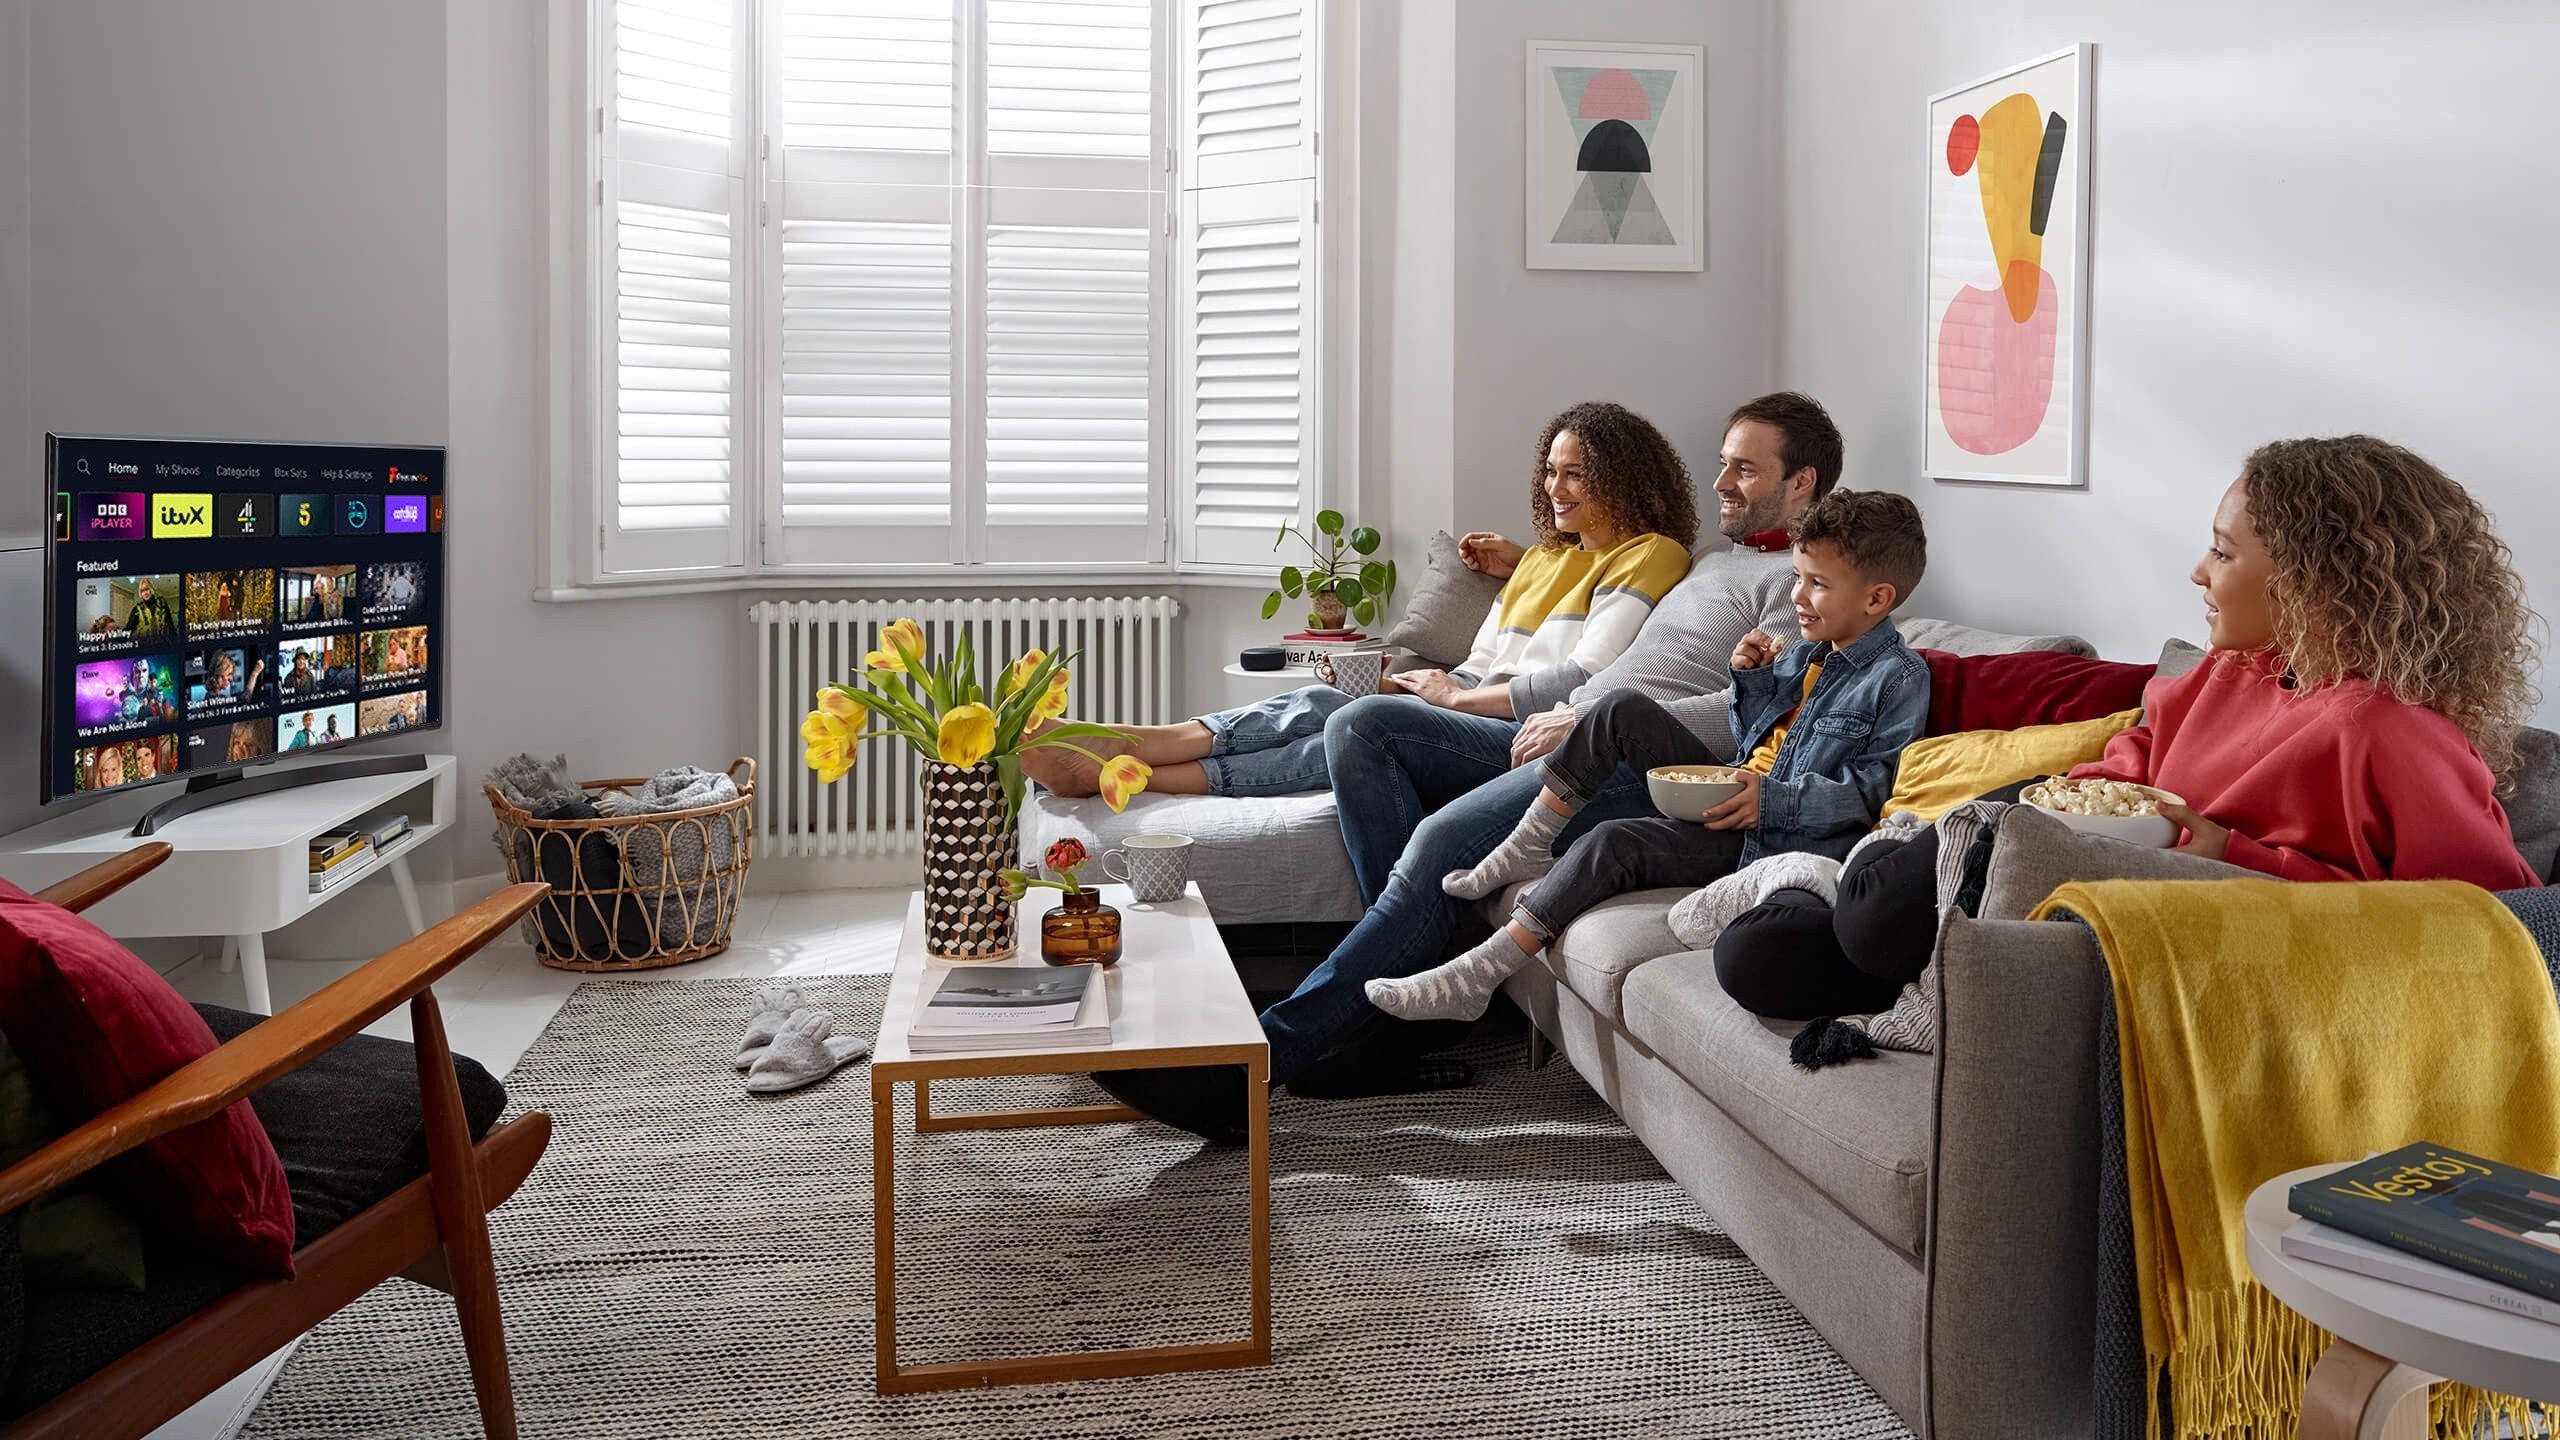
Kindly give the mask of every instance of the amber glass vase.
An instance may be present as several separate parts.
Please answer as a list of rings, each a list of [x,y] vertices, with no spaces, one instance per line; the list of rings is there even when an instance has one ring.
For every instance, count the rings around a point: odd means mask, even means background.
[[[1110,967],[1122,954],[1122,918],[1118,909],[1102,904],[1096,889],[1062,892],[1058,905],[1040,918],[1040,948],[1043,959],[1053,965],[1092,963]]]

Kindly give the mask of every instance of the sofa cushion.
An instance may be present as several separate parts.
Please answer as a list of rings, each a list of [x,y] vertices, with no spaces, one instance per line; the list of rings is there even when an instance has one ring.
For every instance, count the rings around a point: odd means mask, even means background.
[[[2552,883],[2560,883],[2560,733],[2528,726],[2518,733],[2515,744],[2515,764],[2508,777],[2512,789],[2500,796],[2521,854],[2536,873]]]
[[[2183,675],[2203,659],[2205,652],[2202,648],[2182,639],[2172,638],[2164,643],[2156,667],[2157,679],[2171,679]]]
[[[1434,668],[1453,669],[1467,658],[1476,635],[1503,587],[1504,582],[1466,567],[1456,537],[1439,530],[1427,542],[1427,571],[1405,601],[1403,611],[1383,639],[1389,649],[1407,651]]]
[[[2002,813],[1978,920],[2024,920],[2053,889],[2066,882],[2105,880],[2204,880],[2269,877],[2219,860],[2079,832],[2032,806],[2018,803]]]
[[[1915,650],[1934,649],[1960,656],[2015,653],[2029,651],[2054,651],[2094,658],[2095,650],[2083,638],[2065,635],[2020,635],[1982,629],[1950,621],[1921,617],[1897,618],[1895,623],[1906,644]]]
[[[1264,798],[1139,794],[1117,815],[1101,799],[1067,799],[1036,790],[1025,801],[1020,843],[1023,864],[1035,864],[1050,844],[1070,836],[1083,842],[1099,862],[1105,849],[1137,834],[1172,833],[1193,837],[1190,879],[1198,884],[1215,921],[1222,925],[1300,922],[1354,922],[1363,915],[1359,891],[1338,826],[1333,795],[1328,791]]]
[[[1921,651],[1931,679],[1928,736],[2080,722],[2138,708],[2155,667],[2105,661],[2053,651],[1962,656],[1935,649]]]
[[[1631,1034],[1787,1164],[1887,1243],[1917,1257],[1924,1243],[1934,1086],[1931,1056],[1889,1050],[1857,1063],[1807,1072],[1789,1062],[1789,1043],[1799,1024],[1764,1021],[1736,1005],[1719,987],[1711,952],[1669,955],[1639,966],[1623,983],[1624,1023]]]
[[[1665,955],[1684,953],[1687,948],[1673,933],[1668,922],[1669,906],[1689,892],[1673,888],[1630,893],[1613,897],[1573,921],[1545,953],[1545,962],[1561,982],[1596,1013],[1615,1024],[1625,1025],[1622,991],[1629,975],[1647,963]]]
[[[403,1042],[358,1034],[258,1091],[257,1100],[290,1182],[301,1243],[310,1244],[426,1172],[426,1160],[414,1048]],[[89,1292],[29,1293],[27,1341],[0,1411],[11,1416],[32,1409],[254,1277],[165,1235],[153,1235],[148,1254],[148,1285],[139,1296]],[[469,1131],[476,1141],[487,1133],[505,1107],[505,1089],[482,1065],[456,1056],[456,1073]],[[212,1033],[226,1043],[266,1018],[204,1005],[197,1008]]]
[[[1893,789],[1880,813],[1886,817],[1907,812],[1930,822],[1960,804],[2024,780],[2066,771],[2076,764],[2101,758],[2111,737],[2137,723],[2140,711],[2128,709],[2105,717],[2065,724],[2042,724],[1923,737],[1906,746],[1898,763]]]
[[[205,1022],[163,979],[121,945],[78,916],[48,904],[0,904],[0,1028],[16,1048],[58,1124],[73,1126],[114,1106],[216,1048]],[[283,1168],[251,1102],[244,1098],[213,1117],[130,1150],[105,1168],[109,1181],[135,1204],[225,1261],[265,1275],[289,1277],[295,1238],[292,1203]]]

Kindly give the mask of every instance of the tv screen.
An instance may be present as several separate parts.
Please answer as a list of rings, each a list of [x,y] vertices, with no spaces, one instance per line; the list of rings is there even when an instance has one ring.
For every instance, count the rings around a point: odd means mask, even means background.
[[[437,449],[48,435],[53,517],[47,548],[45,801],[189,774],[204,774],[436,726],[442,722],[444,451]]]

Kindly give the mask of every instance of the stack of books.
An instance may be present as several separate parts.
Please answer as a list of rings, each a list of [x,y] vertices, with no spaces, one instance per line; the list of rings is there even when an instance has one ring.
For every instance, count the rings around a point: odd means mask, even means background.
[[[2507,1166],[2437,1145],[2414,1144],[2298,1184],[2289,1193],[2289,1207],[2298,1218],[2278,1237],[2281,1253],[2540,1321],[2560,1323],[2560,1179]]]
[[[918,1052],[1043,1050],[1108,1045],[1112,1036],[1103,968],[1095,965],[1039,966],[992,965],[951,968],[925,989],[919,1011],[908,1032],[909,1049]]]
[[[1362,632],[1351,631],[1334,634],[1302,632],[1285,635],[1281,641],[1286,653],[1286,666],[1312,669],[1323,657],[1343,650],[1384,649],[1384,640],[1372,640]]]
[[[321,834],[310,840],[309,861],[309,889],[315,894],[329,890],[363,868],[361,862],[373,853],[371,839],[356,826],[348,825]]]

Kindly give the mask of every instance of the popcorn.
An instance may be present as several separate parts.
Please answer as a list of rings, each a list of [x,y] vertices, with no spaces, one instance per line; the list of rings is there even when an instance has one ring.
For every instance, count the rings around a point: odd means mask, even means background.
[[[2158,792],[2130,782],[2099,779],[2074,780],[2054,776],[2026,789],[2021,797],[2027,803],[2052,812],[2088,816],[2128,818],[2157,815],[2159,804]]]

